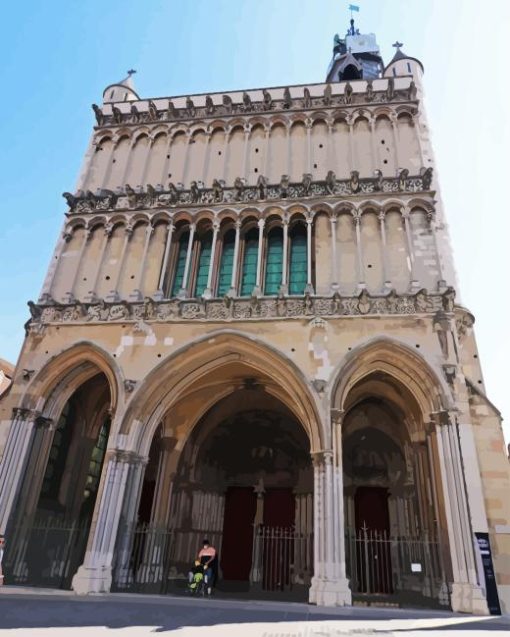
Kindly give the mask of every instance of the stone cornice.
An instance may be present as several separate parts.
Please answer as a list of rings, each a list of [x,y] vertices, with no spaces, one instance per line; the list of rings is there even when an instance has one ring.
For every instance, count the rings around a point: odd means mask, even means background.
[[[265,177],[259,176],[257,185],[246,185],[244,179],[238,177],[232,186],[226,186],[223,181],[214,180],[212,187],[206,189],[201,182],[192,182],[189,189],[169,183],[167,190],[161,184],[155,187],[149,184],[145,189],[141,187],[134,189],[128,185],[115,191],[102,189],[95,193],[79,191],[74,195],[68,192],[63,193],[69,206],[69,215],[86,213],[125,210],[155,209],[169,207],[183,207],[210,206],[228,204],[307,200],[314,197],[326,198],[350,197],[362,195],[397,194],[430,191],[432,178],[432,168],[421,168],[420,174],[411,176],[406,168],[401,170],[398,177],[383,177],[381,171],[377,170],[375,176],[370,178],[360,178],[358,171],[352,171],[349,179],[338,180],[333,171],[329,171],[324,180],[313,181],[310,174],[304,175],[301,182],[291,182],[288,175],[283,175],[279,184],[268,184]]]
[[[334,318],[359,316],[435,314],[439,311],[453,311],[455,293],[451,287],[442,294],[430,294],[424,289],[414,294],[397,294],[393,289],[388,295],[372,296],[365,289],[357,296],[346,297],[336,293],[332,296],[270,297],[228,298],[204,300],[195,298],[160,300],[149,298],[139,302],[116,302],[108,303],[102,300],[90,303],[73,302],[68,304],[59,304],[49,297],[39,304],[29,303],[32,317],[29,325],[60,324],[133,322],[137,330],[143,332],[143,322],[223,322],[255,320],[298,319],[319,317]]]
[[[206,95],[170,98],[155,98],[143,100],[117,103],[100,107],[94,104],[93,108],[97,124],[96,128],[158,123],[187,121],[196,119],[201,120],[226,116],[255,115],[334,108],[393,103],[416,103],[417,89],[411,77],[394,78],[390,77],[360,82],[345,82],[295,87],[282,87],[266,89],[254,89]]]

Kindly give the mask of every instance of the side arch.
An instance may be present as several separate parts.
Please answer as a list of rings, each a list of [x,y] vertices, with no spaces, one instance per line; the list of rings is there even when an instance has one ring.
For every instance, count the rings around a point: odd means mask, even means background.
[[[81,341],[51,358],[34,377],[30,383],[24,396],[21,407],[29,409],[37,409],[42,411],[45,417],[52,418],[56,417],[74,391],[87,380],[101,371],[107,379],[110,391],[112,413],[116,410],[123,387],[123,380],[122,373],[109,353],[90,341]]]
[[[453,403],[453,399],[445,380],[438,374],[424,356],[411,349],[408,345],[396,339],[388,337],[377,337],[359,345],[346,355],[337,367],[333,375],[330,390],[331,407],[341,410],[345,409],[347,396],[352,388],[364,378],[376,372],[386,374],[394,378],[410,391],[417,403],[423,416],[428,418],[431,413],[450,408]]]

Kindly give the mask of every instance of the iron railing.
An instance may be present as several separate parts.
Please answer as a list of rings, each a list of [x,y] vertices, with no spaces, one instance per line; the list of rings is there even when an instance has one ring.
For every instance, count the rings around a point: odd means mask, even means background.
[[[275,527],[260,525],[254,529],[254,535],[250,583],[256,585],[267,591],[291,591],[297,585],[309,585],[313,572],[313,536],[309,533],[303,533],[296,531],[294,527]]]
[[[81,521],[51,516],[38,517],[30,523],[23,523],[9,529],[5,551],[4,566],[5,584],[11,584],[70,589],[73,575],[83,560],[90,527],[89,521]]]
[[[424,531],[420,536],[401,536],[391,535],[386,531],[369,530],[366,526],[356,531],[351,529],[346,531],[346,569],[353,595],[392,595],[396,598],[408,597],[434,600],[441,605],[448,605],[450,600],[442,558],[440,545],[437,539]]]

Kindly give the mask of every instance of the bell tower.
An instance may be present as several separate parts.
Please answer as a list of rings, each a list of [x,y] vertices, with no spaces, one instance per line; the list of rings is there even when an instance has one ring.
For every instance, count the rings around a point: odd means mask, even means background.
[[[380,77],[384,68],[382,59],[376,39],[375,34],[361,34],[358,28],[356,28],[354,18],[351,17],[349,29],[342,40],[337,33],[334,38],[333,56],[327,72],[326,82],[338,82],[362,79],[368,80]]]

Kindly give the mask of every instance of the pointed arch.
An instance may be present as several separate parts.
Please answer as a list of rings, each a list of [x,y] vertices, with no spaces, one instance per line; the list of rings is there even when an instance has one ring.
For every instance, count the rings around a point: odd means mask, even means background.
[[[332,407],[339,409],[345,409],[347,397],[352,388],[363,379],[377,372],[385,374],[395,379],[411,393],[416,401],[424,418],[428,420],[431,413],[443,410],[453,404],[453,399],[445,381],[423,355],[412,349],[406,344],[396,339],[388,337],[377,337],[361,344],[348,353],[337,367],[332,377],[330,392]]]
[[[232,330],[221,330],[202,337],[182,347],[152,371],[139,386],[127,410],[121,433],[129,434],[134,421],[141,424],[136,436],[136,446],[140,452],[146,454],[154,433],[165,414],[192,393],[201,390],[208,385],[217,386],[218,373],[227,370],[230,365],[235,368],[237,382],[240,369],[244,369],[247,377],[252,374],[260,378],[264,385],[264,390],[282,401],[303,425],[309,437],[312,450],[321,449],[325,443],[326,433],[323,427],[318,404],[310,385],[300,369],[280,351],[252,336]],[[197,411],[189,426],[193,427],[203,413]]]

